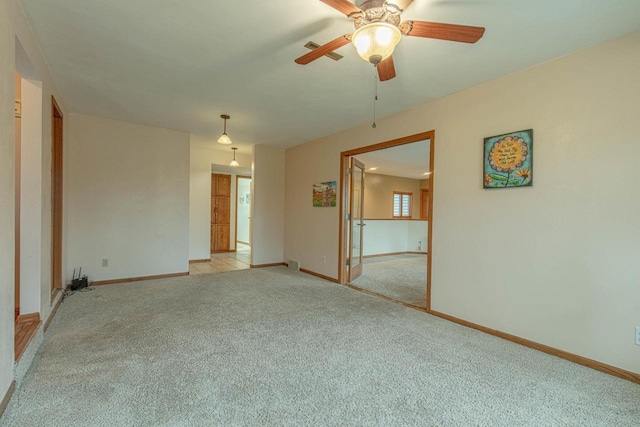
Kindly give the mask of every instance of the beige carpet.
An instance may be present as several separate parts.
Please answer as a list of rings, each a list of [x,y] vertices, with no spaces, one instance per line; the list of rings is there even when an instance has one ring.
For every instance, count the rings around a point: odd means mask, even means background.
[[[62,304],[31,369],[16,392],[0,424],[8,426],[192,426],[273,425],[312,426],[320,425],[551,426],[637,426],[640,419],[640,386],[413,310],[281,267],[97,287],[96,291],[72,295]]]
[[[362,275],[352,282],[353,285],[421,308],[426,308],[426,286],[427,256],[420,254],[401,254],[375,257],[364,259]]]

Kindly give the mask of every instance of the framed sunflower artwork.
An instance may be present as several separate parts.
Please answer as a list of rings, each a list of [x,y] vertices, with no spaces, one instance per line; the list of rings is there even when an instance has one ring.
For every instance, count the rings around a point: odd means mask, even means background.
[[[532,185],[533,175],[533,130],[529,129],[486,138],[484,140],[483,188],[487,189],[496,188],[523,187]]]

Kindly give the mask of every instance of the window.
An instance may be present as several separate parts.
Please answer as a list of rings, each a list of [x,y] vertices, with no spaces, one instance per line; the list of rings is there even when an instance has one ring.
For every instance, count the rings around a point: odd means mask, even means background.
[[[412,193],[405,192],[401,192],[393,191],[393,218],[397,218],[408,219],[412,218],[411,212],[412,210]]]

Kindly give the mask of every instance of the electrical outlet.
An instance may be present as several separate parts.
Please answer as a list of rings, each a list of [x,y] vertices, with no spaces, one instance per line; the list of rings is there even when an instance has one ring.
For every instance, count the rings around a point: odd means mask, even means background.
[[[326,264],[326,256],[323,256],[323,264]]]
[[[107,258],[103,258],[102,261],[102,267],[108,267],[109,265],[109,259]]]
[[[635,344],[640,346],[640,326],[636,326],[635,331]]]

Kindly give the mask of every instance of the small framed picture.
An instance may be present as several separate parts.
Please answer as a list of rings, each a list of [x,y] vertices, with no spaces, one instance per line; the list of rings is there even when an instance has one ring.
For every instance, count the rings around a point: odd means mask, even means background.
[[[529,129],[485,138],[484,145],[483,189],[523,187],[531,186],[533,179],[533,130]]]
[[[329,182],[325,182],[317,183],[313,184],[313,197],[312,201],[313,207],[335,207],[336,205],[337,181],[331,181]]]

